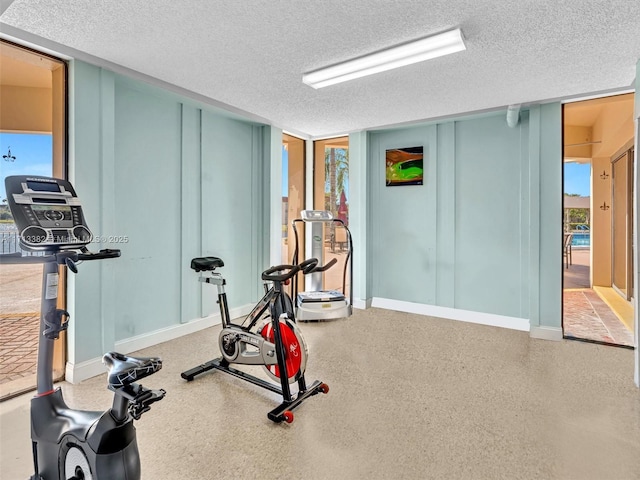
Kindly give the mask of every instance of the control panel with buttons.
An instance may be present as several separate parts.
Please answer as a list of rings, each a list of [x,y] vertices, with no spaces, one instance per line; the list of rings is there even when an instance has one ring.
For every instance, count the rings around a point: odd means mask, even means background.
[[[7,196],[16,225],[20,233],[20,243],[23,248],[30,250],[54,250],[85,245],[92,240],[92,235],[85,222],[80,202],[71,184],[66,180],[48,177],[30,176],[10,176],[5,179]]]

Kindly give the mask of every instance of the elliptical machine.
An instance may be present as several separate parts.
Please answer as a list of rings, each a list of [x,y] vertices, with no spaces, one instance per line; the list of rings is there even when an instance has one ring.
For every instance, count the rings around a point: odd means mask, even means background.
[[[25,256],[20,252],[0,256],[0,263],[13,264],[43,263],[42,296],[37,368],[37,393],[31,401],[31,430],[34,470],[31,480],[140,480],[140,460],[133,421],[149,410],[151,404],[162,399],[166,392],[162,390],[150,390],[135,382],[160,370],[162,363],[159,358],[138,358],[111,352],[104,355],[103,362],[109,370],[108,388],[114,392],[113,406],[105,412],[75,410],[68,407],[63,398],[61,389],[53,387],[53,358],[54,340],[68,327],[69,313],[57,307],[59,268],[64,267],[77,274],[77,261],[106,259],[120,257],[120,251],[110,249],[92,253],[86,247],[93,237],[86,225],[79,200],[69,181],[47,177],[11,176],[4,180],[10,208],[20,235],[20,244],[23,249],[43,252],[43,256]]]
[[[265,295],[239,325],[231,322],[225,289],[226,281],[215,269],[225,265],[219,257],[202,257],[192,259],[191,268],[201,274],[199,281],[217,286],[222,328],[218,340],[222,356],[189,369],[181,374],[183,379],[191,381],[198,375],[212,369],[219,370],[281,395],[282,403],[268,413],[268,418],[276,423],[291,423],[294,419],[293,410],[308,398],[321,392],[326,394],[329,390],[328,385],[317,380],[307,388],[304,373],[308,354],[306,344],[296,323],[291,299],[283,289],[283,285],[301,271],[305,274],[313,272],[318,262],[315,258],[306,260],[298,265],[280,265],[272,267],[263,272],[261,277],[264,282]],[[232,367],[231,364],[262,365],[270,378],[280,383],[279,386]],[[289,384],[298,382],[297,394],[292,393]]]

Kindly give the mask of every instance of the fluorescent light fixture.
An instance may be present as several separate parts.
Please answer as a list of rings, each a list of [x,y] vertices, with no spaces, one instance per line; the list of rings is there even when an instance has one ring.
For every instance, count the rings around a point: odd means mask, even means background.
[[[303,75],[303,83],[317,89],[369,75],[393,69],[461,51],[466,49],[461,30],[456,29],[436,35],[393,47],[317,70]]]

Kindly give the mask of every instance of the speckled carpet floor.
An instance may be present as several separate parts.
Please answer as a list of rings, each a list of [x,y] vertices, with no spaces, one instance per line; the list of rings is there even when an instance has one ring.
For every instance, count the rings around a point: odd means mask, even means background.
[[[634,351],[580,342],[535,340],[523,332],[376,309],[357,311],[351,319],[322,323],[300,324],[311,351],[306,371],[308,380],[320,379],[330,385],[330,393],[311,398],[296,410],[294,424],[272,424],[266,415],[277,403],[276,395],[217,371],[186,382],[179,373],[217,355],[218,326],[144,350],[142,354],[158,354],[164,358],[164,369],[143,382],[146,386],[166,389],[168,395],[137,422],[144,480],[213,479],[574,479],[637,479],[640,469],[640,391],[633,383]],[[29,394],[0,403],[0,478],[9,480],[24,479],[31,473],[29,430]],[[76,385],[62,384],[67,402],[76,408],[105,409],[111,401],[104,374]]]

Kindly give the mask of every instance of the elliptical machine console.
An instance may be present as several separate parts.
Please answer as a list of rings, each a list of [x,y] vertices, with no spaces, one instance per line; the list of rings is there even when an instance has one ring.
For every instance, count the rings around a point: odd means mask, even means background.
[[[31,432],[34,472],[30,480],[139,480],[141,475],[139,454],[133,421],[150,409],[150,405],[166,396],[164,390],[150,390],[137,383],[141,379],[154,373],[162,367],[162,361],[157,357],[147,358],[133,357],[111,352],[103,355],[103,362],[109,370],[108,388],[114,392],[113,406],[105,412],[75,410],[68,407],[63,398],[61,388],[53,388],[53,364],[54,342],[67,327],[70,316],[68,312],[57,307],[59,268],[64,267],[77,274],[77,262],[120,257],[120,250],[107,249],[92,253],[86,247],[93,237],[85,221],[80,202],[71,184],[65,180],[47,177],[11,176],[5,179],[6,191],[11,211],[20,234],[20,245],[23,249],[41,251],[45,255],[31,256],[18,252],[11,254],[0,255],[0,264],[43,263],[43,277],[37,369],[37,393],[31,401]]]

